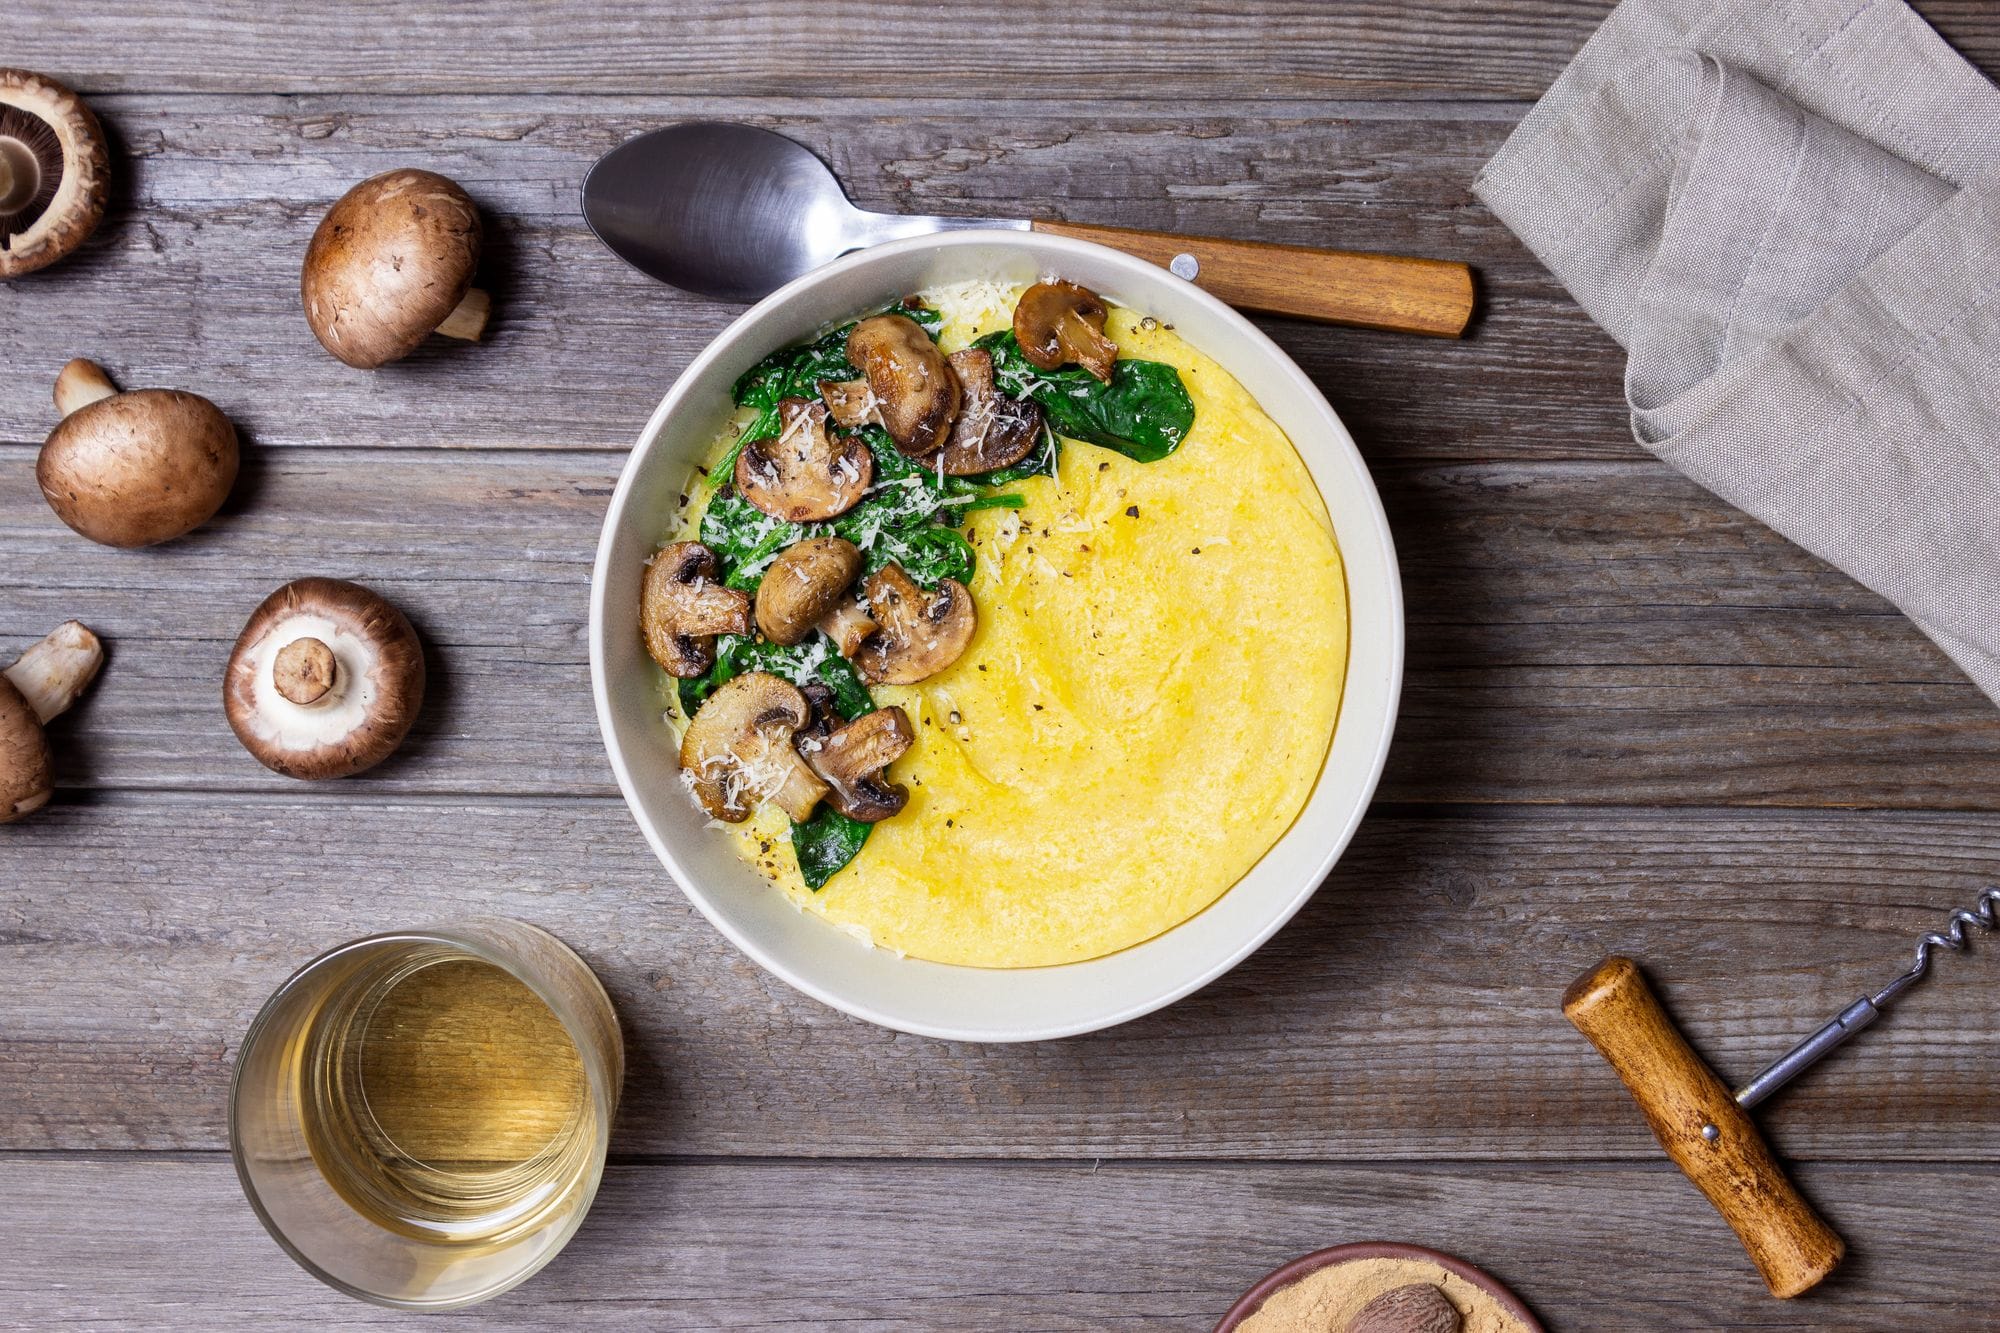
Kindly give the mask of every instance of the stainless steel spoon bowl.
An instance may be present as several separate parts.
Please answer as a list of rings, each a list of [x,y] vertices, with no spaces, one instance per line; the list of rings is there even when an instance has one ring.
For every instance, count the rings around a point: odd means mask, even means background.
[[[598,160],[583,184],[582,205],[587,224],[608,247],[641,271],[684,290],[726,301],[751,302],[845,253],[884,241],[945,230],[1028,228],[1026,221],[889,215],[860,210],[849,201],[833,174],[812,152],[784,136],[751,125],[698,121],[639,135]]]

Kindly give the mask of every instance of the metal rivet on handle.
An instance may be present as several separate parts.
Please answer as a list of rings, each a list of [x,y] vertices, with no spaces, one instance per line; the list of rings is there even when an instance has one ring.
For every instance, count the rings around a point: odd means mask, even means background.
[[[1722,1133],[1717,1125],[1710,1123],[1703,1126],[1701,1132],[1703,1139],[1712,1143],[1718,1141]]]
[[[1198,276],[1200,267],[1197,259],[1193,254],[1184,252],[1174,256],[1169,265],[1169,270],[1176,276],[1186,280],[1192,281]]]

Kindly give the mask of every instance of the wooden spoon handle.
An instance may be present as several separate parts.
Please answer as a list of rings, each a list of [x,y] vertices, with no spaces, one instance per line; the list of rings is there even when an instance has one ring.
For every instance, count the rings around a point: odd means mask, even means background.
[[[1707,1197],[1737,1234],[1774,1296],[1790,1299],[1814,1287],[1838,1265],[1845,1245],[1800,1195],[1728,1089],[1685,1040],[1631,959],[1613,956],[1576,980],[1563,997],[1564,1014],[1596,1047],[1622,1079],[1669,1157]]]
[[[1197,269],[1193,279],[1223,301],[1241,308],[1326,322],[1452,338],[1462,336],[1475,306],[1471,271],[1466,264],[1439,260],[1178,235],[1112,227],[1039,220],[1031,223],[1032,230],[1099,243],[1170,268],[1179,255],[1193,256]]]

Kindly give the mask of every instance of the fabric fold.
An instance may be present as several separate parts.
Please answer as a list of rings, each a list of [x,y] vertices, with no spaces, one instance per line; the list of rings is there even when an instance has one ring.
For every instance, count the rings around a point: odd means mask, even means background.
[[[1897,604],[2000,703],[2000,95],[1899,0],[1625,0],[1482,173],[1475,190],[1628,351],[1626,390],[1635,438],[1666,461]]]

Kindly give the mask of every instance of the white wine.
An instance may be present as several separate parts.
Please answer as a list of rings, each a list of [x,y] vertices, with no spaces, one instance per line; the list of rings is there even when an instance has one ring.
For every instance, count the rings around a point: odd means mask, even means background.
[[[350,1205],[383,1226],[417,1237],[469,1243],[495,1241],[539,1224],[546,1209],[561,1204],[567,1184],[588,1156],[595,1129],[582,1063],[574,1042],[550,1008],[517,978],[491,963],[442,948],[416,950],[350,999],[327,1007],[307,1033],[304,1121],[308,1143],[320,1171]]]
[[[608,997],[582,960],[547,933],[519,922],[485,919],[454,926],[370,937],[335,949],[308,964],[269,1000],[243,1043],[231,1105],[231,1145],[246,1192],[268,1230],[306,1269],[349,1294],[403,1308],[442,1309],[484,1300],[521,1280],[552,1257],[575,1231],[597,1190],[623,1071],[622,1041]]]

